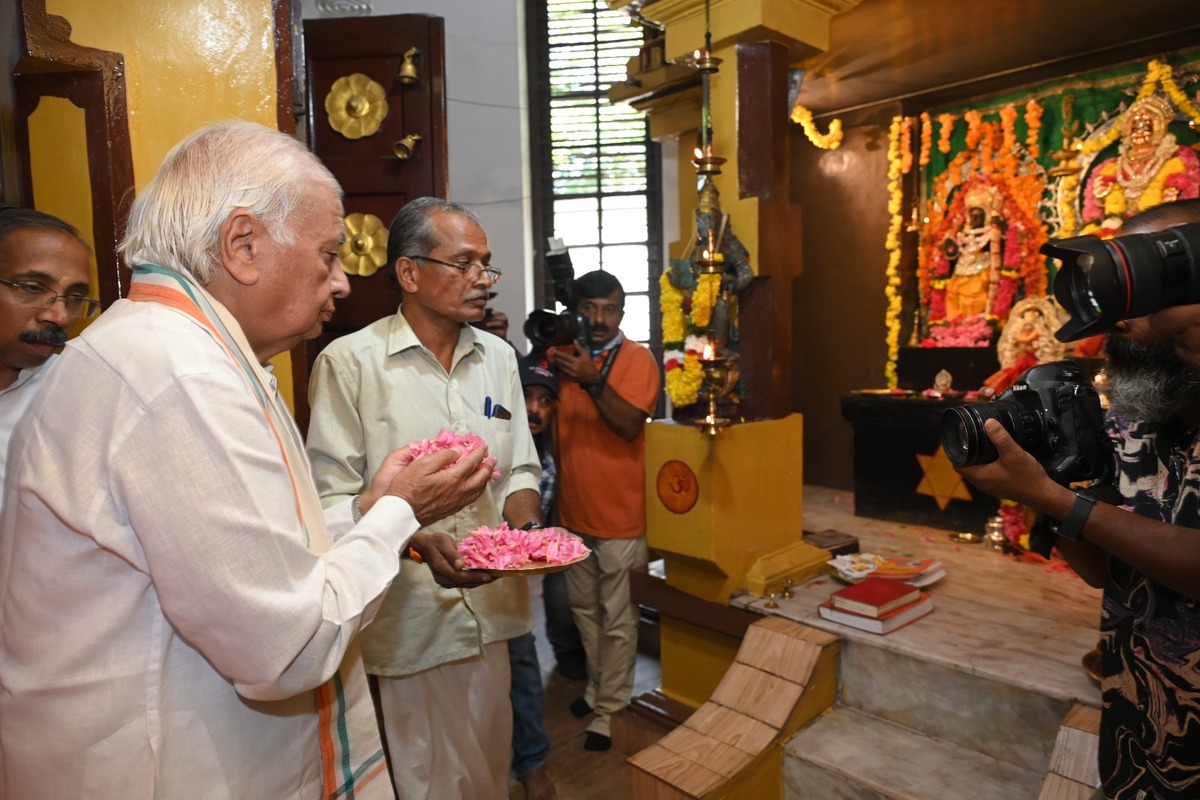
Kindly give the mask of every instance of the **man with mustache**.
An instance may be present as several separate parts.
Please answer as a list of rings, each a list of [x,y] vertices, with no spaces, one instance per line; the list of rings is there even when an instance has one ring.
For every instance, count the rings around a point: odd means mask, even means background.
[[[336,504],[357,493],[390,450],[416,440],[433,439],[443,430],[484,438],[499,474],[477,501],[455,514],[429,521],[424,529],[463,539],[481,526],[541,527],[538,457],[524,415],[515,351],[506,341],[471,325],[484,317],[489,292],[501,275],[492,265],[487,236],[477,216],[464,206],[429,196],[407,202],[390,225],[388,244],[389,275],[402,300],[398,312],[331,343],[316,359],[310,380],[311,418],[307,447],[323,503]],[[526,580],[508,578],[471,590],[440,588],[421,573],[402,573],[390,589],[381,611],[362,638],[366,671],[375,677],[396,792],[407,800],[492,800],[507,796],[512,721],[508,640],[530,631],[532,623]]]
[[[414,546],[447,585],[475,585],[450,539],[417,532],[420,524],[452,514],[481,493],[493,469],[482,448],[452,466],[456,451],[413,460],[407,450],[391,454],[360,495],[323,514],[297,428],[266,362],[317,333],[349,288],[336,251],[345,238],[341,190],[331,173],[295,138],[250,122],[228,122],[202,127],[175,147],[132,204],[121,253],[134,272],[127,295],[67,345],[12,437],[0,543],[0,796],[140,800],[155,798],[394,798],[356,641],[401,567],[400,554]],[[46,285],[57,293],[83,289],[76,283]],[[430,572],[409,562],[403,572]]]
[[[59,349],[66,343],[68,330],[81,318],[90,318],[99,311],[99,301],[89,298],[90,248],[70,224],[54,216],[30,209],[0,205],[0,483],[4,479],[9,441],[21,417],[39,388]]]
[[[555,436],[560,463],[558,498],[561,523],[582,536],[593,553],[584,561],[565,571],[571,608],[587,657],[588,683],[583,696],[571,703],[571,712],[579,718],[595,712],[587,727],[584,748],[599,751],[611,748],[611,716],[629,703],[634,680],[638,616],[630,594],[630,570],[647,563],[645,504],[645,424],[656,404],[659,388],[659,368],[647,347],[626,338],[620,330],[625,297],[620,281],[610,273],[595,270],[574,280],[573,293],[577,311],[587,319],[590,339],[586,348],[577,343],[550,349],[550,357],[563,377]]]
[[[1150,316],[1119,323],[1108,337],[1105,393],[1110,401],[1110,421],[1116,452],[1116,473],[1111,485],[1077,493],[1050,480],[1034,458],[1019,447],[998,423],[984,424],[1001,457],[997,462],[960,469],[971,482],[993,495],[1016,499],[1061,522],[1055,547],[1090,585],[1104,588],[1100,641],[1102,705],[1099,753],[1100,798],[1154,798],[1158,800],[1193,800],[1200,795],[1200,685],[1195,664],[1200,651],[1200,359],[1189,359],[1200,318],[1200,305],[1170,307]],[[1200,222],[1200,201],[1190,200],[1157,206],[1126,221],[1119,234],[1155,232],[1174,225]]]

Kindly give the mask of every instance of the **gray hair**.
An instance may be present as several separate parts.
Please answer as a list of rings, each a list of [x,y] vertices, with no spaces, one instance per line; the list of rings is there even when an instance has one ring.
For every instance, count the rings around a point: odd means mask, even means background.
[[[397,214],[389,226],[387,253],[390,277],[394,288],[399,292],[400,288],[395,266],[397,259],[404,256],[426,256],[440,243],[435,240],[432,223],[433,216],[443,213],[456,213],[464,215],[482,228],[482,223],[477,214],[461,204],[440,198],[427,196],[415,199],[405,204]]]
[[[155,264],[195,278],[203,286],[207,286],[220,266],[219,235],[222,226],[234,210],[245,209],[261,222],[273,239],[284,245],[294,244],[298,225],[297,212],[305,207],[314,190],[324,185],[342,199],[341,187],[326,167],[295,138],[261,125],[240,120],[211,124],[194,132],[172,149],[154,177],[133,202],[125,236],[119,249],[128,265]]]

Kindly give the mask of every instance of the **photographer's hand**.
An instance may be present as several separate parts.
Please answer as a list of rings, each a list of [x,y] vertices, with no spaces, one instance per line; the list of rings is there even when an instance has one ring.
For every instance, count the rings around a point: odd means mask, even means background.
[[[550,354],[552,361],[558,369],[561,376],[577,383],[584,383],[601,378],[599,370],[596,366],[589,352],[583,348],[576,342],[573,342],[568,346],[561,346],[553,348]]]
[[[1063,520],[1074,501],[1074,492],[1052,480],[1034,457],[1017,445],[1008,432],[997,420],[989,419],[984,422],[985,431],[999,453],[999,458],[991,463],[955,469],[975,486],[994,496],[1019,502],[1052,519]],[[1060,553],[1089,585],[1099,587],[1103,585],[1107,568],[1107,553],[1093,542],[1081,540],[1073,541],[1058,538],[1055,543]]]
[[[1004,427],[995,419],[987,419],[983,427],[999,455],[997,460],[989,463],[956,468],[961,475],[981,490],[996,497],[1013,500],[1029,506],[1056,519],[1063,519],[1075,498],[1070,490],[1053,481],[1034,457],[1019,446]]]

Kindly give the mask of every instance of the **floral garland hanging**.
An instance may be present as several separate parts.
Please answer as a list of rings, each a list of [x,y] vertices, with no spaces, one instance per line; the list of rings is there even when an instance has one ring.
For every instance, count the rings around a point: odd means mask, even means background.
[[[925,167],[930,163],[932,144],[932,128],[930,115],[926,111],[920,115],[921,129],[921,147],[918,162],[920,166]]]
[[[1036,161],[1040,155],[1040,136],[1041,120],[1044,109],[1035,99],[1031,99],[1026,103],[1024,118],[1027,126],[1026,147],[1030,157]]]
[[[823,134],[817,129],[811,110],[797,103],[791,112],[790,119],[794,122],[800,124],[810,142],[821,149],[837,149],[843,141],[842,121],[836,118],[832,119],[827,133]]]
[[[721,274],[702,274],[698,276],[696,288],[689,294],[671,284],[668,271],[664,270],[660,278],[660,308],[662,316],[663,359],[667,394],[675,408],[684,407],[696,403],[703,380],[701,357],[712,345],[707,335],[713,309],[721,288]]]
[[[943,154],[949,154],[951,147],[951,138],[953,130],[955,118],[953,114],[947,113],[939,114],[937,118],[940,126],[938,148],[939,152]]]
[[[898,383],[897,363],[899,351],[900,318],[902,309],[899,269],[901,257],[900,248],[900,233],[903,224],[902,213],[902,192],[901,188],[902,158],[900,151],[900,141],[903,122],[901,117],[894,117],[889,128],[888,149],[888,211],[891,217],[885,242],[888,259],[886,274],[887,282],[885,293],[888,303],[885,321],[886,325],[887,362],[885,368],[886,383],[888,388],[895,388]]]
[[[702,351],[687,352],[687,314],[690,309],[685,309],[685,301],[690,303],[684,292],[671,284],[668,271],[664,270],[660,278],[660,307],[662,318],[663,355],[666,391],[673,405],[680,407],[696,403],[702,378],[702,372],[698,357]]]
[[[910,173],[913,165],[912,132],[914,117],[902,117],[900,135],[900,146],[901,173],[905,175]]]

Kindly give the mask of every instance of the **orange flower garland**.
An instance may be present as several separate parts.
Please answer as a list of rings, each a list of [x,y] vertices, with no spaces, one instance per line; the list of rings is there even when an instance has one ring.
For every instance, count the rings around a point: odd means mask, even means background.
[[[953,114],[943,113],[937,117],[940,126],[938,147],[939,152],[945,154],[949,154],[951,145],[951,138],[955,118]]]
[[[1002,107],[999,113],[1001,124],[1002,138],[1003,136],[1001,148],[1003,152],[1010,152],[1016,149],[1015,121],[1018,115],[1016,109],[1011,103]]]
[[[966,145],[966,150],[975,150],[978,148],[981,134],[980,127],[982,113],[977,110],[971,110],[964,113],[963,117],[967,124]]]
[[[924,112],[920,115],[921,129],[921,148],[918,162],[920,166],[924,167],[930,163],[930,159],[932,146],[932,128],[930,116],[928,112]]]
[[[1024,119],[1027,125],[1026,147],[1030,157],[1036,161],[1040,155],[1040,137],[1041,119],[1044,111],[1041,105],[1034,99],[1030,99],[1025,106]]]
[[[913,162],[912,139],[912,127],[914,121],[912,117],[903,117],[901,122],[900,143],[901,174],[909,174],[912,168]]]

